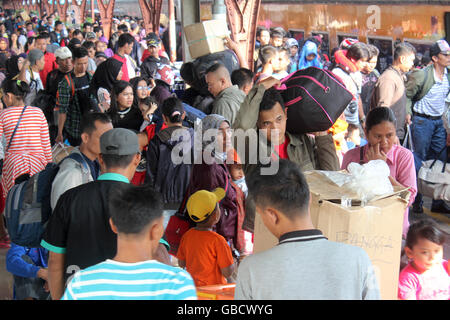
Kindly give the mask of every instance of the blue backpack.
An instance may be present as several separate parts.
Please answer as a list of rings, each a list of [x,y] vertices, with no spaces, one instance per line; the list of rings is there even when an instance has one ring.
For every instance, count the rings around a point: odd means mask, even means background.
[[[193,128],[195,123],[202,120],[206,115],[205,113],[200,110],[185,103],[183,103],[183,107],[186,113],[186,116],[184,121],[184,125],[188,127],[192,127]]]
[[[52,163],[48,163],[44,170],[34,175],[27,180],[13,186],[7,194],[4,214],[7,228],[11,242],[21,246],[30,247],[40,247],[41,238],[47,222],[52,212],[50,200],[52,185],[53,181],[59,170],[59,165],[65,160],[70,158],[82,164],[85,170],[89,170],[88,166],[80,154],[76,153],[75,152],[63,159],[59,164]]]

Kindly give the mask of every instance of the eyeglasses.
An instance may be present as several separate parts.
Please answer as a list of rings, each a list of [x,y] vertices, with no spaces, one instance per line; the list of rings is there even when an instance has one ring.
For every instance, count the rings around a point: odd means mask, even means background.
[[[152,89],[152,86],[139,86],[138,85],[137,90],[148,90]]]

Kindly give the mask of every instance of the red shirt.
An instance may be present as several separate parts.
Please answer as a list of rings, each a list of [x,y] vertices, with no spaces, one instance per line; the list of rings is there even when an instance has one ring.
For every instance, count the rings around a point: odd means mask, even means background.
[[[285,134],[285,139],[283,144],[279,145],[274,147],[274,152],[278,155],[280,159],[289,159],[287,151],[287,147],[289,144],[290,140],[288,136],[286,135]]]
[[[121,71],[122,69],[123,74],[121,80],[129,82],[128,81],[130,80],[129,77],[127,65],[127,59],[124,57],[122,57],[117,54],[116,54],[112,57],[115,59],[123,63],[122,67]]]
[[[46,82],[48,73],[49,73],[53,70],[58,68],[58,66],[56,63],[56,59],[53,53],[47,52],[44,55],[45,62],[44,69],[39,72],[42,83],[43,83],[43,87],[46,88]]]

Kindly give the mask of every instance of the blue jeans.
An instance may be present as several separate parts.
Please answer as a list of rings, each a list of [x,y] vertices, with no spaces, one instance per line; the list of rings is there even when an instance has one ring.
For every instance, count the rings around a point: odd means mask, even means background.
[[[446,145],[447,134],[445,128],[444,128],[442,119],[434,120],[415,115],[412,122],[411,129],[412,138],[414,150],[413,154],[414,158],[416,173],[417,174],[421,166],[423,161],[438,159],[445,163],[447,160],[447,151],[441,152]],[[422,196],[418,193],[416,197],[417,204],[422,204]]]

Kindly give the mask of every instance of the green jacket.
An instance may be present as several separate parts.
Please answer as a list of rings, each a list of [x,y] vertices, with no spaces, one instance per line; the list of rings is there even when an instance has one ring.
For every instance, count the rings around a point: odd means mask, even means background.
[[[313,138],[305,134],[293,134],[285,132],[290,141],[287,150],[288,155],[290,160],[300,165],[303,171],[313,170],[315,169],[320,170],[335,171],[340,169],[333,140],[331,135],[319,136]],[[259,115],[259,109],[265,90],[264,85],[258,85],[253,87],[242,103],[232,129],[242,129],[245,131],[250,129],[257,130],[257,122]],[[262,149],[267,151],[266,155],[268,158],[274,154],[274,148],[263,137],[258,137],[257,142],[257,146],[251,146],[248,137],[245,138],[245,154],[239,154],[240,158],[247,160],[249,156]],[[246,173],[252,170],[257,164],[243,161],[244,169]],[[234,143],[236,150],[240,153],[238,142],[234,138]],[[262,162],[258,156],[258,163]]]
[[[414,103],[422,99],[428,92],[435,83],[434,76],[434,65],[430,65],[423,69],[415,69],[410,72],[407,76],[407,81],[405,85],[406,89],[407,102],[406,106],[408,114],[412,115],[412,110]],[[447,76],[450,84],[450,68],[447,66]]]

